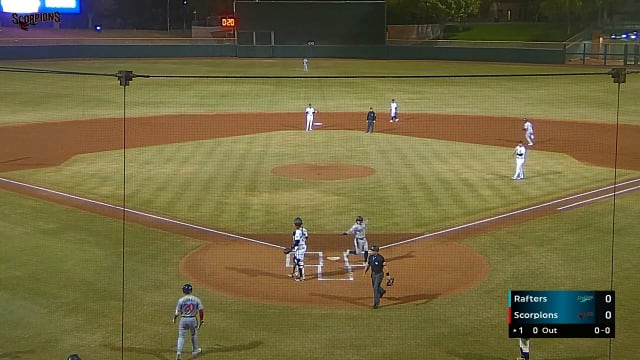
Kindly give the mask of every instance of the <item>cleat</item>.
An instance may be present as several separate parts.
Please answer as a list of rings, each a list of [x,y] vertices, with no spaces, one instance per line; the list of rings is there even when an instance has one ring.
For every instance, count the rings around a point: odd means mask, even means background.
[[[202,349],[200,348],[196,349],[198,350],[192,352],[192,356],[196,357],[197,356],[201,354],[202,353]]]

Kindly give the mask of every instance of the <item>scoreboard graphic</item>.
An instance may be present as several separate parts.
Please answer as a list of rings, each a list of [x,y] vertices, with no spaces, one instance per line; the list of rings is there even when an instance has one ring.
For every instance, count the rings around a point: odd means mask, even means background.
[[[508,308],[509,338],[615,338],[615,291],[509,291]]]

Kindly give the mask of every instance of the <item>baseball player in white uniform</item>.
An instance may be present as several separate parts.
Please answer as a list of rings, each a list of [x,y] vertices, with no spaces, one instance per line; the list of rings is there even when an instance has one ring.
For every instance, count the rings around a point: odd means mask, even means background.
[[[390,122],[396,122],[399,120],[398,117],[398,105],[395,99],[392,99],[390,105]]]
[[[358,255],[363,254],[363,263],[366,263],[368,258],[368,248],[369,250],[368,242],[366,236],[366,229],[368,222],[364,220],[362,216],[357,216],[355,222],[352,226],[348,231],[342,233],[342,235],[346,235],[350,233],[354,235],[354,244],[355,250],[347,250],[346,253],[351,254]]]
[[[307,229],[303,227],[303,223],[301,217],[295,217],[294,222],[295,229],[292,233],[293,243],[291,247],[294,261],[293,270],[289,276],[293,278],[297,281],[305,281],[304,263],[304,259],[307,248],[306,244],[308,237]]]
[[[529,360],[530,348],[530,339],[528,338],[520,338],[519,341],[520,356],[519,360]]]
[[[305,111],[306,117],[306,131],[312,131],[314,119],[317,112],[313,107],[312,104],[309,104]]]
[[[522,141],[520,141],[513,151],[512,155],[515,155],[516,167],[515,173],[512,179],[517,180],[524,179],[524,167],[526,154],[527,150]]]
[[[305,58],[303,60],[303,71],[308,71],[308,60],[309,59]]]
[[[527,141],[529,146],[535,145],[534,144],[534,133],[533,126],[530,120],[526,118],[524,118],[524,122],[523,129],[525,132],[525,137]]]
[[[202,349],[198,347],[198,331],[204,322],[204,308],[199,298],[191,294],[192,292],[192,285],[188,284],[185,284],[182,289],[184,296],[178,300],[173,319],[173,323],[175,323],[177,318],[180,317],[178,332],[178,337],[176,351],[176,359],[180,360],[185,341],[185,337],[189,331],[191,335],[192,355],[197,356],[202,353]]]

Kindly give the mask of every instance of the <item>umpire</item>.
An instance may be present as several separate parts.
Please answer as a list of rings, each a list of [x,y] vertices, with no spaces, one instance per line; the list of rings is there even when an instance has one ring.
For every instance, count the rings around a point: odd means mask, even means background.
[[[374,129],[374,125],[376,121],[376,114],[371,106],[370,109],[368,113],[367,114],[367,133],[373,133]]]
[[[372,246],[370,250],[369,256],[363,275],[365,277],[370,267],[371,269],[371,275],[374,299],[373,308],[376,309],[379,307],[380,300],[387,291],[381,287],[386,271],[386,276],[391,279],[384,257],[379,254],[379,246]],[[388,283],[392,285],[392,282]]]

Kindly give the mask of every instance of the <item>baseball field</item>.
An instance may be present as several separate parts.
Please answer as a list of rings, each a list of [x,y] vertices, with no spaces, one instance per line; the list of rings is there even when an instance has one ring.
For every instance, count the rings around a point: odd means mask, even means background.
[[[75,352],[85,359],[174,359],[177,330],[171,320],[183,283],[190,282],[205,305],[206,321],[199,334],[204,359],[516,359],[519,342],[507,337],[508,290],[616,290],[616,339],[532,339],[532,359],[596,360],[634,358],[640,329],[640,292],[637,268],[640,200],[640,123],[637,96],[640,91],[640,75],[633,73],[618,87],[607,73],[610,68],[440,62],[311,59],[307,73],[298,59],[127,59],[0,62],[0,144],[1,272],[0,359],[62,359]],[[389,288],[379,309],[372,309],[372,290],[359,256],[343,254],[354,246],[352,236],[341,236],[359,215],[369,219],[369,245],[379,245],[397,284]],[[309,232],[305,283],[288,279],[290,263],[280,249],[291,244],[292,220],[299,215]],[[528,149],[524,180],[514,181],[513,147],[523,138],[523,117],[533,120],[536,143]],[[304,110],[310,102],[318,111],[314,131],[305,132]],[[121,87],[114,73],[127,68],[137,74],[128,87]],[[373,134],[366,134],[366,113],[372,106],[379,116]],[[398,100],[400,120],[390,124],[388,108],[391,99]]]

